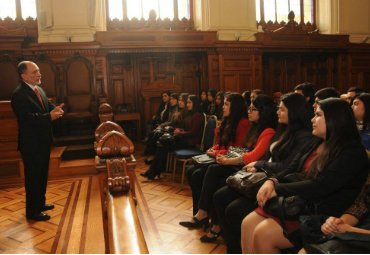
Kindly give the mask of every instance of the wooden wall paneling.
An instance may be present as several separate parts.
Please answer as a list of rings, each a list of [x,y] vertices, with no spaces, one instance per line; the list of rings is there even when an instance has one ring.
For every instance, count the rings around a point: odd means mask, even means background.
[[[58,85],[58,72],[56,63],[48,56],[44,55],[40,55],[39,57],[35,59],[35,63],[39,66],[42,77],[41,78],[41,86],[45,91],[48,97],[52,99],[53,104],[58,104],[62,102],[63,100],[61,93],[60,87]]]
[[[0,100],[10,100],[13,93],[13,92],[19,84],[19,80],[17,72],[17,66],[19,61],[16,59],[7,55],[3,55],[0,59],[0,89],[1,93],[0,94]]]
[[[123,90],[124,82],[124,60],[122,55],[117,55],[119,56],[115,56],[116,58],[109,59],[109,79],[108,94],[110,104],[113,108],[114,109],[117,104],[120,104],[125,103],[124,100]]]
[[[209,89],[211,88],[216,90],[216,91],[220,90],[220,72],[219,55],[217,55],[214,53],[209,53],[208,56],[208,86],[205,88]]]
[[[99,99],[101,98],[105,103],[108,98],[108,94],[107,73],[107,55],[102,55],[104,56],[100,56],[96,57],[95,64],[95,70],[96,76],[95,74],[96,90],[96,94]]]
[[[93,69],[93,64],[90,59],[77,53],[76,53],[72,56],[71,56],[65,61],[63,69],[64,69],[64,97],[67,109],[67,113],[73,111],[85,111],[90,112],[97,115],[97,108],[95,90],[95,72]]]
[[[252,83],[252,88],[254,89],[259,88],[257,89],[262,89],[263,83],[262,85],[263,79],[263,71],[262,54],[260,53],[258,53],[253,56],[253,67],[252,72],[253,76]],[[248,90],[248,88],[244,89],[247,90]]]
[[[201,85],[200,82],[200,78],[201,72],[197,69],[199,69],[201,59],[196,57],[196,55],[190,54],[181,54],[176,56],[174,65],[176,69],[177,74],[176,75],[179,79],[178,84],[182,86],[182,91],[192,94],[199,95]],[[176,83],[176,81],[173,82]]]
[[[351,54],[350,57],[350,83],[348,87],[352,86],[356,86],[364,88],[368,93],[370,89],[370,58],[369,54]]]

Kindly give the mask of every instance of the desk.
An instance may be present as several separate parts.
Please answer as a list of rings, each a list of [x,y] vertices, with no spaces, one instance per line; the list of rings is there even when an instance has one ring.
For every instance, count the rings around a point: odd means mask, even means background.
[[[125,121],[131,121],[135,120],[137,125],[137,138],[139,142],[141,139],[141,124],[140,117],[141,119],[140,113],[128,113],[126,114],[114,114],[114,122]]]

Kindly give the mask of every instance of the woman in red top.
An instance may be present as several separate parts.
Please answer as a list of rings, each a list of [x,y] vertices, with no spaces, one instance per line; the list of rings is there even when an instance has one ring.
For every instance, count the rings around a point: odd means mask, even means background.
[[[231,146],[236,146],[241,147],[244,139],[250,127],[250,123],[246,117],[247,113],[243,97],[238,93],[230,93],[225,98],[223,108],[223,119],[220,126],[215,129],[215,133],[218,143],[206,152],[208,155],[215,158],[219,154],[226,155],[227,149]],[[205,174],[208,167],[198,168],[191,166],[186,171],[186,176],[189,184],[192,190],[193,202],[193,215],[197,214],[199,199],[203,184]]]
[[[216,240],[221,233],[220,227],[218,223],[217,215],[213,211],[212,199],[215,192],[219,189],[226,185],[226,181],[227,177],[239,170],[245,165],[263,158],[268,148],[271,139],[275,133],[274,129],[277,125],[276,106],[272,98],[266,95],[258,95],[253,101],[249,108],[248,115],[249,121],[252,123],[251,128],[243,142],[243,147],[249,148],[249,152],[244,153],[242,156],[235,158],[227,158],[226,155],[218,154],[216,157],[217,164],[212,165],[208,167],[203,183],[203,186],[198,207],[199,205],[199,210],[190,222],[180,222],[180,225],[190,228],[208,227],[209,223],[208,212],[210,212],[213,226],[209,233],[201,238],[201,241],[208,242],[211,240]]]

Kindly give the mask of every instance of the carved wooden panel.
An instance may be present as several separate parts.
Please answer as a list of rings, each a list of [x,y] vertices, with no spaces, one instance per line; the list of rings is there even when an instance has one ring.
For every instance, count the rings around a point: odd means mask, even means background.
[[[97,141],[97,142],[109,132],[112,131],[116,131],[120,133],[125,134],[123,130],[117,123],[111,121],[107,121],[102,123],[96,128],[94,135],[95,133],[95,141]]]
[[[18,61],[15,59],[11,58],[7,56],[3,56],[5,57],[0,58],[0,92],[1,90],[0,96],[0,100],[10,100],[14,90],[19,84],[19,80],[16,68],[17,68]]]
[[[56,70],[56,66],[49,62],[45,61],[39,61],[37,62],[36,62],[40,69],[40,71],[42,75],[41,82],[41,86],[45,91],[48,97],[53,99],[53,104],[58,103],[62,101],[60,97],[60,90],[56,83],[57,79]]]
[[[212,88],[216,90],[219,90],[220,86],[219,78],[220,80],[219,73],[219,59],[218,55],[208,55],[208,71],[209,81],[208,88]]]
[[[370,58],[369,54],[352,54],[350,57],[350,71],[349,80],[350,86],[358,86],[363,88],[368,92],[370,89]]]
[[[96,152],[99,156],[106,157],[117,156],[119,155],[124,156],[128,156],[132,154],[134,150],[134,146],[130,139],[128,137],[121,133],[116,131],[109,131],[105,136],[101,138],[97,144],[96,148]]]
[[[65,80],[64,95],[67,106],[68,111],[82,111],[80,110],[89,111],[96,111],[96,109],[92,109],[92,103],[95,99],[93,76],[92,64],[87,58],[82,56],[78,54],[76,54],[69,58],[68,58],[64,64],[64,72]]]

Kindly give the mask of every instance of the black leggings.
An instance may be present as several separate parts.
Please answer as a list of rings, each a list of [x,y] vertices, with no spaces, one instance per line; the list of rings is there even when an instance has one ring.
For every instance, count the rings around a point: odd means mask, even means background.
[[[240,240],[241,240],[241,224],[244,218],[250,213],[257,207],[256,199],[250,199],[244,196],[233,190],[227,186],[225,186],[216,192],[213,198],[214,206],[220,225],[223,230],[224,234],[224,238],[227,246],[227,253],[233,253],[237,254],[242,252]]]

